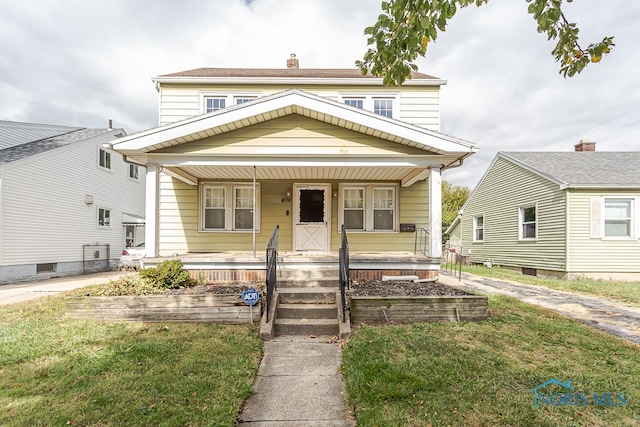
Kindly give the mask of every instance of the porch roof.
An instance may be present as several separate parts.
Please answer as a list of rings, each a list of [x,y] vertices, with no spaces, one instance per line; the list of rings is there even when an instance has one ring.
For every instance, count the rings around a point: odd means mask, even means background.
[[[195,184],[200,179],[251,179],[255,167],[260,167],[260,179],[302,179],[401,180],[405,186],[426,177],[430,167],[446,168],[458,165],[477,150],[473,144],[447,135],[376,114],[296,89],[291,89],[270,96],[123,137],[111,144],[111,148],[125,155],[131,161],[146,165],[162,166],[166,172],[188,183]],[[387,152],[360,154],[336,152],[304,154],[295,150],[289,152],[275,151],[258,155],[254,153],[176,153],[178,146],[216,137],[261,123],[293,115],[297,115],[409,148],[395,153]]]

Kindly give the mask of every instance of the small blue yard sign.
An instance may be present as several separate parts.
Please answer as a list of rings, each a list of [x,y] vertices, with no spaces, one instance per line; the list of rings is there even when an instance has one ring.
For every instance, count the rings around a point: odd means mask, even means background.
[[[251,288],[242,292],[242,299],[246,305],[251,306],[255,305],[260,299],[260,292],[255,289]]]

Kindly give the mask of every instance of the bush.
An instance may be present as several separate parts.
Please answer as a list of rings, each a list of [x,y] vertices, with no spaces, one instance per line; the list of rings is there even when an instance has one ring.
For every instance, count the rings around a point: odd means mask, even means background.
[[[167,289],[176,289],[189,286],[193,284],[188,271],[182,267],[184,266],[180,260],[168,260],[157,265],[157,266],[141,270],[139,274],[143,279],[147,279],[157,286]]]
[[[137,295],[145,295],[162,294],[166,290],[154,284],[151,280],[142,278],[138,275],[134,275],[112,280],[107,285],[101,285],[90,293],[93,295],[100,296],[114,296]]]

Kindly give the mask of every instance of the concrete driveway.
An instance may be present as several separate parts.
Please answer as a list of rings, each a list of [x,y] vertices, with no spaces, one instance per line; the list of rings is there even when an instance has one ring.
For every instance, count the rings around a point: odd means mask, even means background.
[[[0,305],[6,305],[36,299],[45,296],[58,294],[62,292],[91,285],[108,283],[109,281],[132,273],[111,271],[107,272],[95,273],[81,275],[64,277],[31,282],[26,282],[14,284],[0,285]]]

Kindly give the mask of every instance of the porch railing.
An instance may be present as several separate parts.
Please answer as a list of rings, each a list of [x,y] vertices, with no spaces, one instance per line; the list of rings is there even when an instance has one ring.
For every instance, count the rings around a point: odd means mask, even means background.
[[[463,260],[462,253],[462,247],[457,248],[448,246],[446,246],[443,255],[444,259],[444,263],[441,265],[441,269],[445,272],[452,275],[457,276],[459,281],[461,280],[461,276]]]
[[[279,225],[276,225],[268,242],[266,249],[266,321],[269,322],[269,315],[277,280],[277,261],[278,245]]]
[[[415,233],[414,242],[414,254],[422,253],[424,256],[428,257],[430,256],[429,243],[429,232],[424,228],[417,228]]]
[[[346,231],[344,225],[342,225],[341,236],[341,246],[339,250],[339,283],[342,305],[342,321],[346,322],[346,295],[345,288],[349,288],[350,284],[349,269],[349,246]]]

